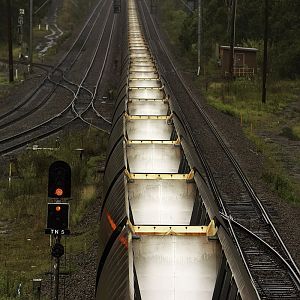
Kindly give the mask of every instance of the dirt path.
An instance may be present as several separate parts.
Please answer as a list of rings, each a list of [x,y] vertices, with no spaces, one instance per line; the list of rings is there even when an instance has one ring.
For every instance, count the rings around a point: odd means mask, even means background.
[[[56,0],[52,0],[49,7],[47,16],[45,20],[45,24],[47,24],[51,33],[45,36],[39,43],[36,47],[36,51],[37,50],[40,57],[46,54],[46,53],[49,49],[57,44],[57,40],[63,35],[63,31],[58,27],[57,22],[58,11],[61,7],[62,5],[61,1]]]

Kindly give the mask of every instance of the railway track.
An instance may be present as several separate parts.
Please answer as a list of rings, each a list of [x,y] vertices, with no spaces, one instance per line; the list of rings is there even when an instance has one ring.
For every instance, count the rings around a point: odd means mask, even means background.
[[[207,238],[215,234],[207,229],[212,227],[213,221],[208,220],[210,227],[206,225],[205,220],[200,220],[200,215],[195,208],[197,201],[198,190],[180,141],[177,137],[177,130],[174,125],[168,100],[156,64],[144,35],[136,7],[137,0],[130,0],[126,3],[128,7],[128,41],[125,46],[128,53],[123,62],[122,78],[116,102],[112,128],[108,144],[104,181],[103,202],[100,215],[99,238],[100,245],[98,252],[99,262],[96,280],[96,299],[181,299],[186,296],[190,299],[208,299],[212,296],[217,275],[221,252],[218,241]]]
[[[78,88],[78,84],[75,82],[67,78],[75,64],[79,61],[79,57],[83,53],[88,41],[97,39],[98,27],[101,28],[103,26],[101,16],[108,8],[109,1],[103,0],[98,3],[70,48],[55,66],[51,68],[47,65],[39,64],[34,64],[35,66],[43,69],[47,74],[36,88],[16,106],[11,109],[0,116],[0,130],[6,128],[11,125],[24,120],[27,117],[38,111],[51,101],[57,92],[59,88],[63,89],[69,92],[76,92]]]
[[[72,89],[66,86],[62,86],[71,94],[72,99],[68,105],[56,115],[28,129],[13,135],[3,138],[0,142],[0,154],[4,154],[23,146],[35,140],[41,139],[62,129],[69,125],[74,121],[78,119],[91,126],[95,127],[100,130],[108,132],[110,127],[111,122],[104,117],[95,109],[94,104],[100,85],[102,81],[105,68],[107,64],[108,56],[111,46],[112,39],[115,28],[116,19],[112,14],[112,5],[110,3],[105,16],[104,25],[101,33],[96,40],[96,45],[87,68],[78,84],[73,84],[76,89]],[[95,124],[85,119],[86,115],[91,112],[96,116],[97,123]],[[106,49],[104,53],[98,52],[102,49]]]
[[[144,22],[144,26],[148,36],[151,48],[157,59],[160,70],[164,76],[164,80],[169,92],[172,96],[174,109],[189,134],[206,173],[206,178],[219,204],[220,211],[231,233],[233,239],[247,268],[260,299],[300,299],[300,275],[299,270],[269,217],[261,202],[239,164],[227,146],[222,137],[207,114],[191,91],[178,71],[150,13],[147,3],[143,0],[139,6]],[[204,138],[210,143],[203,142]]]

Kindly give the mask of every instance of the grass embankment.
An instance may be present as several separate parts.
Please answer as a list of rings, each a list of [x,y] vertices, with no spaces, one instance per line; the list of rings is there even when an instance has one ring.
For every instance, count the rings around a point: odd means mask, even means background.
[[[268,90],[268,98],[266,104],[261,103],[260,84],[255,80],[238,79],[234,82],[213,82],[209,84],[206,92],[205,92],[208,103],[224,113],[231,115],[239,119],[248,138],[256,144],[258,151],[262,153],[266,157],[265,168],[263,174],[265,180],[270,183],[273,189],[277,191],[280,196],[289,201],[300,203],[300,192],[299,183],[289,175],[285,165],[282,162],[284,155],[282,145],[271,141],[281,136],[293,141],[300,140],[299,117],[296,110],[293,117],[293,107],[289,113],[289,107],[299,99],[300,91],[300,81],[279,81],[275,83],[270,83]],[[299,157],[295,157],[294,164],[300,164]]]
[[[70,224],[71,232],[76,230],[76,235],[67,237],[67,246],[69,258],[79,252],[86,251],[97,236],[97,226],[93,224],[83,228],[78,225],[88,208],[92,206],[99,197],[102,186],[102,176],[99,172],[100,166],[105,159],[104,154],[108,137],[96,130],[84,130],[75,134],[70,133],[62,137],[59,149],[53,151],[47,150],[27,151],[17,156],[13,164],[13,173],[14,177],[9,188],[7,176],[0,179],[0,241],[1,245],[0,256],[0,299],[12,299],[17,296],[17,290],[21,283],[21,299],[28,299],[32,292],[32,278],[42,278],[44,273],[50,271],[50,257],[49,236],[44,234],[48,199],[47,192],[48,169],[50,164],[56,160],[63,160],[70,164],[72,171],[72,198],[70,202]],[[54,138],[42,143],[47,147],[56,145]],[[77,148],[85,148],[82,160],[80,158],[79,151],[73,150]],[[72,265],[68,264],[67,271],[72,270]]]

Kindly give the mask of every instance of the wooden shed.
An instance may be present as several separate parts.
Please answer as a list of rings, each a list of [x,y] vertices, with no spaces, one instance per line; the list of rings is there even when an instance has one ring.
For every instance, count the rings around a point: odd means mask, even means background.
[[[254,48],[234,47],[234,75],[238,77],[249,76],[254,76],[257,72],[257,53],[258,49]],[[230,46],[219,46],[219,60],[223,75],[226,76],[229,74],[230,50]]]

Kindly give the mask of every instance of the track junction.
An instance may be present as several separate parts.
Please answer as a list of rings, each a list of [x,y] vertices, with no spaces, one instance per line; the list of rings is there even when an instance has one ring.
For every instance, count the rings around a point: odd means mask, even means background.
[[[44,70],[44,77],[40,83],[34,90],[15,106],[1,114],[0,119],[0,132],[1,136],[0,145],[0,153],[5,154],[28,144],[34,141],[48,136],[65,128],[78,119],[87,124],[109,133],[111,123],[103,113],[98,111],[96,102],[99,96],[100,83],[102,82],[105,67],[107,68],[107,62],[116,25],[116,19],[112,13],[112,2],[105,0],[97,2],[98,3],[70,48],[54,67],[42,64],[34,64],[34,67]],[[85,64],[84,69],[81,68],[83,63]]]

